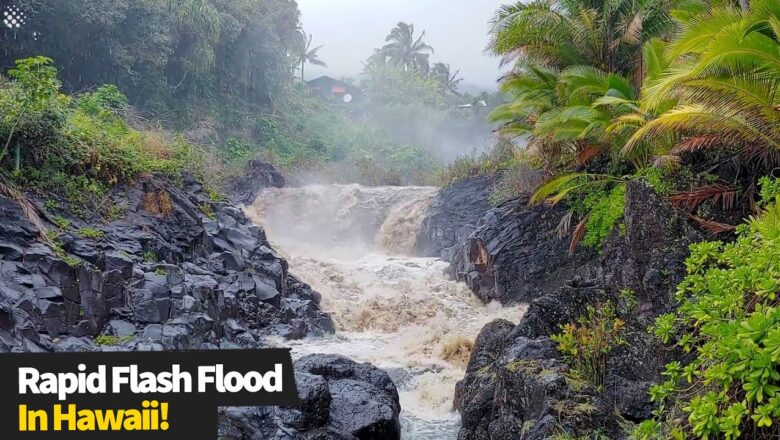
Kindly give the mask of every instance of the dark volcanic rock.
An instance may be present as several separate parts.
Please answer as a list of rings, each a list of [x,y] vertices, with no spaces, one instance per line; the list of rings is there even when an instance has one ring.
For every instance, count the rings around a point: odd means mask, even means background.
[[[254,159],[250,161],[241,177],[232,182],[229,186],[228,193],[231,199],[236,203],[250,204],[254,201],[260,191],[265,188],[281,188],[285,186],[285,178],[274,166],[264,161],[258,159]]]
[[[660,198],[650,186],[636,182],[629,185],[626,197],[624,224],[625,224],[625,236],[612,238],[605,243],[602,258],[599,263],[599,280],[602,285],[633,289],[638,296],[643,313],[651,315],[668,312],[674,305],[674,301],[670,301],[669,293],[675,289],[685,276],[685,260],[689,254],[690,244],[704,240],[705,236],[692,227],[685,217],[680,215],[674,208]]]
[[[227,408],[220,416],[220,440],[256,439],[393,440],[400,438],[400,408],[397,390],[386,373],[368,364],[359,364],[337,355],[310,355],[295,362],[297,386],[301,404],[296,408]]]
[[[72,227],[58,233],[56,252],[39,242],[38,229],[29,223],[16,202],[0,196],[0,352],[128,350],[146,351],[249,348],[261,346],[265,337],[300,338],[334,332],[333,320],[320,309],[320,295],[289,273],[287,262],[272,249],[262,229],[254,225],[237,206],[212,202],[198,183],[186,177],[181,187],[164,178],[152,175],[133,185],[113,190],[111,203],[126,207],[122,218],[98,226],[101,233],[85,234],[81,228],[96,227],[71,216]],[[392,440],[400,438],[398,391],[387,374],[368,364],[359,364],[339,356],[313,355],[296,362],[296,378],[301,401],[297,408],[228,408],[220,412],[219,438],[226,439]],[[269,183],[281,183],[270,175]]]
[[[567,432],[575,439],[597,429],[608,438],[619,438],[620,426],[612,417],[612,408],[608,401],[584,387],[576,391],[568,386],[565,375],[566,367],[559,357],[554,344],[549,338],[531,339],[513,335],[502,322],[494,322],[485,327],[475,345],[482,351],[484,342],[494,343],[503,348],[494,351],[495,359],[477,368],[480,364],[470,364],[466,378],[457,384],[455,404],[462,414],[463,425],[458,438],[462,440],[505,440],[528,439],[539,440],[551,438],[560,433]]]
[[[427,257],[437,257],[450,260],[453,249],[472,234],[476,224],[491,207],[488,201],[489,196],[494,183],[494,178],[490,176],[480,176],[456,182],[452,185],[441,190],[426,209],[425,214],[416,238],[416,255]]]
[[[581,247],[572,258],[568,254],[569,237],[558,239],[556,235],[557,227],[567,210],[564,206],[529,205],[527,196],[508,201],[489,211],[479,220],[473,233],[456,247],[449,259],[451,263],[450,274],[453,278],[465,281],[476,295],[486,302],[497,300],[503,303],[527,302],[555,292],[572,278],[597,279],[601,284],[635,290],[653,311],[668,309],[665,293],[682,279],[689,244],[701,240],[702,236],[695,230],[648,186],[639,182],[630,183],[627,191],[624,222],[625,232],[623,237],[615,236],[606,241],[601,255]]]
[[[456,385],[455,406],[461,412],[463,423],[459,435],[460,440],[504,439],[539,440],[565,434],[574,438],[584,438],[598,432],[612,439],[627,438],[621,426],[621,419],[636,421],[649,418],[652,407],[647,396],[647,389],[659,376],[663,366],[673,355],[660,348],[636,321],[628,323],[623,335],[627,342],[614,351],[609,361],[604,389],[597,390],[587,383],[568,379],[567,366],[549,335],[560,332],[560,325],[574,321],[584,314],[584,305],[618,299],[587,283],[580,285],[563,286],[558,294],[546,296],[533,301],[521,323],[515,326],[505,321],[495,321],[484,328],[477,339],[465,378]]]
[[[396,387],[390,378],[385,372],[374,367],[370,364],[358,364],[342,356],[336,355],[326,355],[314,355],[301,358],[296,364],[296,368],[333,380],[349,379],[372,384],[393,396],[393,400],[397,403],[399,398]]]
[[[212,202],[197,182],[186,177],[182,188],[163,178],[152,176],[130,186],[114,189],[111,203],[126,207],[123,217],[98,227],[101,233],[83,237],[78,231],[83,227],[96,228],[75,217],[69,219],[73,226],[55,238],[63,252],[57,255],[38,241],[37,229],[29,223],[16,202],[0,196],[0,310],[6,311],[0,319],[0,351],[56,350],[61,343],[74,347],[71,337],[88,337],[79,349],[100,350],[91,339],[101,334],[114,336],[126,350],[169,349],[194,349],[220,347],[254,347],[262,337],[269,335],[297,338],[333,332],[333,325],[329,316],[319,309],[319,295],[288,273],[287,262],[273,251],[261,229],[251,223],[241,210],[232,205]]]
[[[496,300],[502,303],[529,301],[548,292],[552,292],[564,282],[588,268],[581,263],[589,257],[584,255],[573,260],[568,255],[568,241],[556,238],[556,228],[566,211],[562,206],[550,207],[546,205],[529,206],[527,197],[521,197],[506,202],[487,212],[476,225],[476,230],[453,251],[450,259],[451,265],[450,274],[453,278],[465,281],[476,295],[485,302]]]
[[[682,354],[664,349],[645,331],[653,319],[674,307],[673,291],[684,275],[684,263],[690,243],[704,239],[654,191],[642,183],[629,183],[625,205],[624,234],[615,233],[606,241],[601,256],[586,252],[569,259],[565,244],[551,235],[565,210],[543,206],[528,207],[523,198],[507,203],[488,213],[456,259],[462,275],[483,300],[497,299],[503,302],[530,301],[527,311],[517,327],[505,321],[497,321],[486,326],[476,341],[466,375],[457,386],[455,403],[464,420],[458,439],[542,439],[564,434],[574,438],[600,433],[614,439],[627,438],[619,420],[639,421],[650,417],[651,406],[646,390],[659,380],[663,366]],[[587,306],[602,307],[609,302],[626,323],[622,336],[627,343],[617,346],[610,355],[603,390],[596,390],[587,384],[574,384],[565,378],[567,367],[550,338],[562,325],[574,322],[586,314]],[[621,289],[632,289],[635,299],[627,298]]]

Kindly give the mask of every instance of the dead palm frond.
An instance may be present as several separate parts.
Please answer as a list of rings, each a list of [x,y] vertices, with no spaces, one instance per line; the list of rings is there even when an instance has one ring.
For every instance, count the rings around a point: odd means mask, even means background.
[[[732,187],[721,184],[712,184],[689,191],[677,193],[669,196],[668,199],[672,204],[688,212],[692,212],[702,204],[707,201],[712,201],[713,204],[720,204],[723,210],[727,211],[733,209],[737,198],[737,193]]]
[[[688,214],[689,219],[690,218],[704,229],[709,232],[715,234],[719,234],[736,231],[736,226],[705,219],[701,217],[692,214]]]
[[[0,173],[0,195],[4,196],[16,201],[19,205],[24,213],[26,218],[37,228],[41,239],[47,243],[50,241],[47,236],[48,229],[40,216],[45,216],[36,205],[29,200],[24,193],[15,188],[15,186],[2,175]]]
[[[568,235],[571,229],[571,225],[574,214],[574,212],[570,210],[562,217],[556,229],[556,237],[561,240]]]
[[[584,238],[586,233],[586,227],[588,219],[588,216],[585,216],[576,226],[572,235],[572,239],[569,245],[568,251],[569,257],[573,256],[577,248]]]

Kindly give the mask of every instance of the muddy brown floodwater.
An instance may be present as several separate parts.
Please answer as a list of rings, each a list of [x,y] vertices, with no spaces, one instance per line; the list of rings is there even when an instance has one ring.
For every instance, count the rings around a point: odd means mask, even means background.
[[[322,294],[322,308],[332,314],[337,326],[337,334],[330,337],[278,343],[293,348],[293,358],[313,353],[337,353],[361,362],[370,362],[390,373],[399,389],[401,398],[403,435],[406,440],[455,439],[460,425],[459,415],[451,408],[455,385],[463,375],[475,337],[485,324],[497,318],[507,319],[516,323],[524,312],[524,306],[503,307],[498,304],[483,304],[471,294],[465,285],[447,279],[444,273],[448,263],[437,259],[411,257],[414,241],[426,208],[438,190],[427,187],[367,187],[353,185],[321,185],[265,190],[246,211],[253,220],[264,227],[270,240],[289,260],[290,271]]]

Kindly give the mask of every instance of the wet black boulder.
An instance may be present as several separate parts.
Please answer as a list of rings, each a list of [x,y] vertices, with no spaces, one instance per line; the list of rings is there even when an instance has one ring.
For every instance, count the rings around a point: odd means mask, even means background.
[[[220,415],[220,440],[236,440],[248,438],[268,439],[377,440],[394,440],[400,438],[400,407],[397,389],[386,373],[369,364],[357,363],[341,356],[318,354],[307,356],[295,362],[297,388],[301,402],[297,408],[226,408]]]

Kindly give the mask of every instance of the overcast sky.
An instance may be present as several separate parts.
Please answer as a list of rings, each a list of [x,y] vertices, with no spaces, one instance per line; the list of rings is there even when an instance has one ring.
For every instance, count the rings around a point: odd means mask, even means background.
[[[499,74],[498,60],[483,53],[488,40],[488,22],[499,6],[508,3],[508,0],[298,0],[304,29],[314,36],[314,45],[324,45],[320,52],[320,58],[328,64],[328,69],[307,65],[306,76],[311,78],[324,74],[337,77],[358,75],[362,69],[361,63],[371,54],[373,49],[384,45],[384,39],[397,22],[402,21],[415,24],[415,30],[426,30],[426,42],[435,49],[431,62],[442,61],[451,64],[453,69],[460,69],[465,82],[485,87],[493,87]]]

